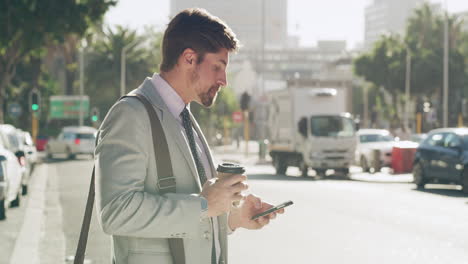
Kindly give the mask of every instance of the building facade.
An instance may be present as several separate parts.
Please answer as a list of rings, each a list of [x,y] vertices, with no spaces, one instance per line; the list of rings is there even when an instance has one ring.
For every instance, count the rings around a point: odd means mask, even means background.
[[[373,0],[365,9],[365,48],[369,49],[380,37],[382,35],[394,33],[403,34],[405,31],[408,18],[412,15],[414,9],[426,2],[423,0]]]
[[[196,7],[204,8],[209,12],[225,21],[233,29],[244,48],[251,50],[257,50],[261,48],[262,41],[264,38],[265,47],[282,47],[286,46],[288,42],[287,25],[287,0],[248,0],[226,1],[200,0],[171,0],[170,15],[172,17],[182,10],[187,8]],[[261,36],[264,31],[264,37]]]

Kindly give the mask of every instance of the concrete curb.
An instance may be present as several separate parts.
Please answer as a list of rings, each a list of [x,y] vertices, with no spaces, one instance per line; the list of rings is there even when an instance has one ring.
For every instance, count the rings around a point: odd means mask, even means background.
[[[47,166],[42,166],[37,169],[30,182],[30,195],[27,208],[24,217],[24,221],[15,244],[12,255],[10,259],[10,264],[17,264],[21,263],[36,264],[40,263],[39,256],[39,243],[41,239],[41,229],[43,224],[44,218],[45,193],[48,173]]]

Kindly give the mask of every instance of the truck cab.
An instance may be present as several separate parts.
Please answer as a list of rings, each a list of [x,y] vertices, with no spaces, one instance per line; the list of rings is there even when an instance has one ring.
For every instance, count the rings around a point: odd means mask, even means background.
[[[336,172],[348,175],[350,166],[353,162],[357,142],[356,127],[351,115],[347,111],[347,88],[342,88],[292,87],[294,88],[271,92],[270,97],[269,126],[270,134],[270,152],[277,174],[284,175],[289,166],[299,167],[303,176],[307,176],[309,168],[313,168],[318,176],[325,176],[327,170],[332,169]]]

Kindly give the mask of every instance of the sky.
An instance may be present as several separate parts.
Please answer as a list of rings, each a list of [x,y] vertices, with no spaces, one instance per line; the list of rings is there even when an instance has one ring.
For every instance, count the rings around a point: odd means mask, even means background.
[[[299,36],[301,46],[314,46],[317,40],[346,40],[349,48],[355,47],[364,41],[364,9],[372,0],[288,0],[288,30],[289,34]],[[113,7],[105,16],[105,22],[110,25],[124,25],[141,31],[145,26],[153,26],[163,31],[168,21],[170,4],[168,0],[119,0],[117,6]],[[446,0],[449,11],[454,12],[468,11],[468,0]],[[430,2],[441,3],[441,0],[433,0]],[[226,1],[235,1],[233,0],[223,0]]]

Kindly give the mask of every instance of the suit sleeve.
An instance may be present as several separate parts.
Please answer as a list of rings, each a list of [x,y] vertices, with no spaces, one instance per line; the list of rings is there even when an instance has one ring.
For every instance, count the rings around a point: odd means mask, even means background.
[[[99,221],[104,232],[114,235],[154,238],[170,238],[174,237],[189,238],[197,237],[201,231],[200,217],[201,213],[201,198],[196,194],[177,194],[173,193],[161,195],[145,192],[144,186],[149,160],[149,151],[153,151],[150,125],[148,115],[143,105],[135,99],[124,99],[117,103],[109,112],[101,126],[98,144],[95,151],[96,179],[96,203]]]

